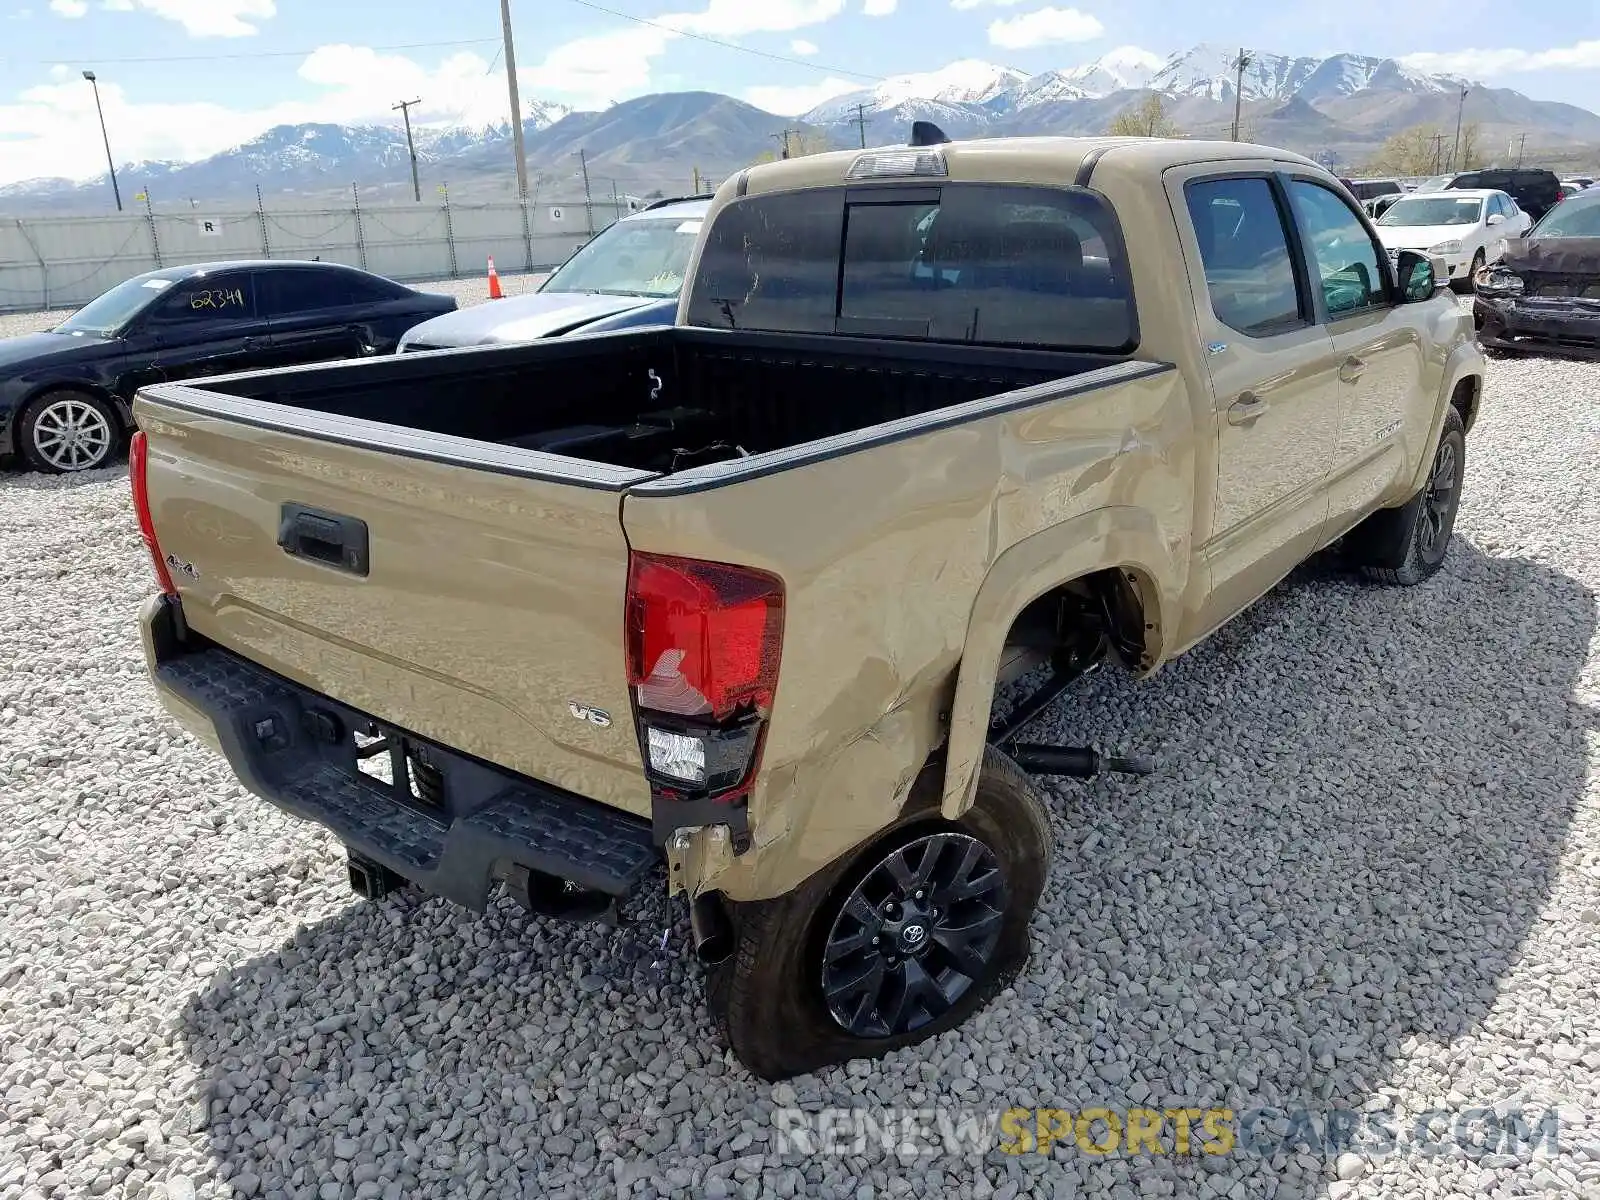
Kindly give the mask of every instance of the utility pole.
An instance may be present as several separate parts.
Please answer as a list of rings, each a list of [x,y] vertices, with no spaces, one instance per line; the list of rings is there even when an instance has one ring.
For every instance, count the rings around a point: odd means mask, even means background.
[[[1518,147],[1517,151],[1516,166],[1520,168],[1523,164],[1524,151],[1527,138],[1527,132],[1523,131],[1519,136],[1517,140]]]
[[[123,211],[119,188],[106,125],[97,85],[97,76],[93,70],[83,70],[82,77],[92,85],[103,138],[116,207],[119,213]]]
[[[858,103],[855,107],[857,113],[854,123],[858,126],[860,147],[866,149],[865,130],[868,119],[865,114],[865,104]]]
[[[586,152],[581,147],[578,152],[585,194],[586,223],[590,236],[594,233],[592,200],[589,175],[587,169]]]
[[[1231,140],[1235,142],[1239,141],[1242,103],[1242,81],[1244,70],[1252,61],[1246,49],[1241,47],[1237,58],[1234,64],[1236,72],[1235,110],[1233,119]]]
[[[699,169],[696,165],[693,169],[693,193],[696,197],[702,194],[702,183]]]
[[[1441,173],[1442,165],[1442,143],[1443,137],[1442,133],[1437,132],[1432,135],[1432,140],[1434,145],[1433,154],[1433,170],[1435,174]]]
[[[1452,171],[1459,169],[1458,153],[1459,155],[1461,129],[1464,110],[1464,103],[1470,89],[1470,85],[1464,85],[1461,90],[1458,105],[1458,116],[1454,141],[1451,158],[1451,167]]]
[[[420,203],[420,186],[418,172],[418,162],[415,150],[411,123],[409,117],[409,107],[420,104],[420,99],[415,99],[394,104],[391,110],[397,110],[402,112],[405,124],[415,201]]]
[[[789,159],[789,145],[788,138],[789,130],[785,129],[780,132],[769,136],[780,142],[781,150],[780,158],[784,159]]]
[[[518,88],[509,0],[501,0],[505,64],[508,84],[512,121],[512,134],[515,157],[519,201],[525,202],[528,194],[528,182],[522,118]]]

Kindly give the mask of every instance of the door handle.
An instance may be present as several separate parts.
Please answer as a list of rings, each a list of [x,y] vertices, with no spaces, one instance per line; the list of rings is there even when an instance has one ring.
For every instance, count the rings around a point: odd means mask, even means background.
[[[1365,361],[1355,356],[1350,356],[1341,365],[1338,372],[1339,379],[1346,383],[1355,383],[1365,371],[1367,365]]]
[[[1230,425],[1241,426],[1251,424],[1265,414],[1269,406],[1267,401],[1251,392],[1246,391],[1240,394],[1234,403],[1230,405],[1227,411],[1227,419]]]

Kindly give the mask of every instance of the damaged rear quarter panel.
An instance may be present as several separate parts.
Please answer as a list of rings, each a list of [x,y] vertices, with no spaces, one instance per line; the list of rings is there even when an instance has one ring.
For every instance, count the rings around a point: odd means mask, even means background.
[[[694,491],[694,472],[633,489],[624,499],[623,522],[632,549],[759,567],[784,579],[786,612],[781,667],[762,763],[750,801],[754,848],[743,856],[719,855],[689,887],[718,887],[737,901],[784,894],[897,818],[916,775],[942,742],[977,598],[996,559],[1028,537],[1105,507],[1135,507],[1149,514],[1179,544],[1176,561],[1187,562],[1193,497],[1191,416],[1181,376],[1170,367],[1126,364],[1014,394],[1039,397],[1029,405],[985,414],[994,400],[974,401],[970,419],[887,441],[765,474]]]

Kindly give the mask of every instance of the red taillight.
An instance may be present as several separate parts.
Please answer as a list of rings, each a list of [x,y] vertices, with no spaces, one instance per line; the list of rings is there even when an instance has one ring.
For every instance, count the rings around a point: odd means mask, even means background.
[[[129,475],[132,500],[141,537],[147,549],[161,592],[176,596],[177,591],[157,542],[148,496],[147,479],[148,448],[146,434],[141,430],[132,435],[129,450]]]
[[[630,556],[627,607],[628,672],[641,709],[689,717],[708,716],[720,723],[748,705],[764,714],[770,710],[778,674],[784,614],[784,584],[775,576],[748,568],[690,559],[635,553]]]

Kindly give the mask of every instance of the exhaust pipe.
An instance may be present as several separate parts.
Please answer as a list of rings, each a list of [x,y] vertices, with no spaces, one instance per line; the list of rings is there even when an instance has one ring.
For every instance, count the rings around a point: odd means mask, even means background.
[[[697,896],[691,901],[690,912],[691,935],[695,956],[706,967],[718,966],[732,956],[734,946],[733,928],[720,892],[707,892]]]
[[[1012,743],[1001,747],[1021,770],[1029,774],[1050,775],[1084,779],[1093,778],[1104,772],[1143,775],[1152,774],[1156,768],[1154,760],[1144,756],[1103,755],[1091,748],[1054,746],[1028,743]]]

